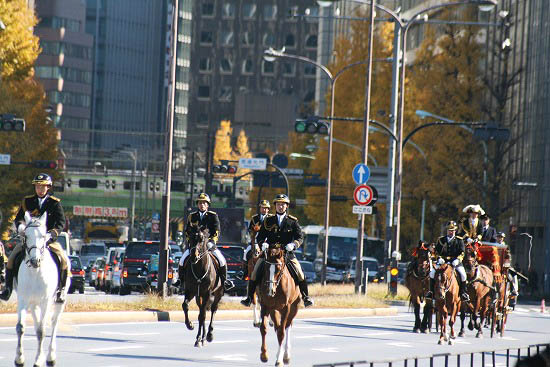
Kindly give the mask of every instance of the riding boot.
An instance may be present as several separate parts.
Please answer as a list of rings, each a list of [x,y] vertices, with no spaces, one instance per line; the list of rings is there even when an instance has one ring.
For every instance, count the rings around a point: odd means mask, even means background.
[[[298,284],[302,297],[304,304],[305,307],[309,307],[313,305],[314,304],[313,300],[309,297],[308,292],[308,285],[306,281],[307,280],[304,280],[298,283]]]
[[[470,300],[470,298],[467,292],[467,281],[465,281],[459,280],[459,287],[460,299],[461,297],[462,301],[469,302]]]
[[[219,268],[219,274],[221,279],[223,283],[224,288],[226,291],[231,289],[234,287],[234,283],[231,280],[227,279],[227,265],[226,265]]]
[[[61,270],[60,278],[55,302],[58,303],[63,303],[66,301],[65,296],[65,290],[67,283],[68,278],[67,271],[65,270]]]
[[[13,270],[6,268],[6,272],[5,287],[4,291],[0,294],[0,299],[6,301],[8,301],[11,295],[13,288]]]
[[[180,265],[178,268],[178,280],[172,285],[175,287],[183,288],[183,287],[184,267]]]
[[[425,298],[429,299],[433,299],[433,298],[435,291],[434,289],[435,283],[434,279],[430,278],[429,285],[429,291],[426,293]]]
[[[246,307],[249,307],[251,304],[253,299],[257,284],[257,281],[250,279],[248,284],[247,293],[247,298],[244,299],[239,302]]]

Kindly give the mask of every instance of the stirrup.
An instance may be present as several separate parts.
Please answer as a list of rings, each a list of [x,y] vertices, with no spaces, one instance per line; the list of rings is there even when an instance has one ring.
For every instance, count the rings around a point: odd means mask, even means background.
[[[223,285],[224,285],[224,289],[226,290],[230,290],[230,289],[234,288],[235,285],[234,284],[231,280],[225,279]]]
[[[460,299],[461,297],[462,301],[469,302],[470,300],[470,298],[468,294],[466,293],[462,293],[460,296]]]
[[[315,303],[314,302],[309,296],[304,296],[303,299],[304,305],[306,308],[311,306]]]
[[[240,301],[241,304],[246,307],[250,307],[252,302],[252,299],[248,297],[247,298]]]
[[[56,294],[56,298],[55,302],[58,303],[64,303],[66,302],[65,293],[64,295],[65,291],[64,293],[65,288],[62,288],[58,290]]]

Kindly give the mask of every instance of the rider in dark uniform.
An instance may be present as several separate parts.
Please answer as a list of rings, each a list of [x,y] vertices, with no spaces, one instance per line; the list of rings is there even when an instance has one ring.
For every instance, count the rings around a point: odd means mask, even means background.
[[[288,254],[288,260],[287,265],[289,270],[300,290],[305,307],[313,306],[313,301],[308,295],[308,286],[303,272],[294,252],[303,242],[303,234],[297,218],[287,213],[288,208],[290,201],[287,195],[283,194],[278,194],[273,202],[276,206],[276,215],[266,217],[256,238],[258,243],[261,243],[261,247],[263,251],[267,250],[270,246],[278,244],[282,245]],[[256,264],[249,281],[247,298],[242,300],[241,303],[246,306],[250,306],[255,289],[263,274],[264,261],[261,257]]]
[[[185,231],[187,242],[189,244],[189,238],[193,231],[202,226],[205,226],[209,231],[209,241],[207,245],[209,250],[214,254],[218,261],[220,266],[218,273],[223,283],[225,290],[229,290],[235,286],[232,281],[227,279],[227,266],[225,258],[216,245],[219,238],[220,228],[220,222],[218,216],[215,212],[207,210],[211,202],[209,196],[205,193],[201,193],[196,202],[197,202],[198,210],[189,214],[186,224]],[[189,255],[190,251],[188,247],[180,259],[178,271],[179,281],[173,286],[183,286],[184,276],[186,263],[185,260]]]
[[[251,239],[250,243],[244,252],[244,259],[243,268],[244,276],[248,275],[248,262],[255,251],[259,251],[258,243],[255,238],[259,231],[266,217],[272,215],[268,213],[270,209],[270,204],[268,200],[262,200],[259,205],[260,213],[253,216],[250,221],[248,228],[248,232]],[[252,243],[254,244],[254,248],[252,248]]]
[[[490,225],[490,220],[491,218],[486,214],[484,214],[480,216],[480,217],[482,225],[482,234],[481,241],[488,242],[493,242],[491,243],[497,242],[496,235],[497,237],[497,232],[495,228],[491,226]]]
[[[435,252],[437,260],[434,266],[430,273],[431,283],[435,283],[433,281],[435,275],[435,271],[441,264],[450,263],[459,274],[458,281],[460,288],[460,296],[465,301],[469,301],[469,297],[466,290],[467,280],[466,274],[462,264],[462,260],[464,256],[465,246],[462,238],[455,235],[457,228],[456,222],[451,221],[446,224],[447,232],[447,236],[440,236],[435,247]],[[433,285],[431,291],[433,292]]]
[[[14,226],[19,234],[24,234],[25,228],[25,224],[24,215],[27,210],[32,216],[39,217],[45,212],[47,213],[46,222],[47,230],[50,236],[48,243],[49,249],[56,255],[60,262],[58,289],[57,293],[56,302],[62,304],[65,300],[65,289],[68,279],[71,275],[68,265],[68,259],[64,250],[58,242],[56,242],[58,236],[63,230],[66,224],[63,209],[60,203],[60,199],[50,194],[49,190],[52,186],[52,179],[48,174],[40,173],[33,179],[32,183],[35,187],[36,194],[24,197],[14,222]],[[2,294],[0,294],[0,299],[7,301],[12,293],[14,270],[18,268],[19,264],[14,264],[18,255],[23,249],[23,245],[21,241],[14,249],[10,255],[6,269],[6,288]]]

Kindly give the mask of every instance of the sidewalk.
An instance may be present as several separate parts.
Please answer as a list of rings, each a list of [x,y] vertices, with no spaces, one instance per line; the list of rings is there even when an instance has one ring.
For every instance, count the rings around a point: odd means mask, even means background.
[[[141,322],[182,322],[185,320],[183,311],[172,311],[168,312],[156,310],[149,311],[124,312],[64,312],[61,316],[61,324],[69,325],[84,324],[118,323]],[[347,317],[382,316],[392,316],[397,315],[397,308],[393,307],[387,308],[357,309],[321,309],[323,308],[300,309],[298,313],[297,318]],[[218,310],[215,318],[218,320],[252,320],[253,316],[252,310]],[[17,314],[0,314],[0,327],[15,327],[17,320]],[[198,316],[198,311],[189,311],[189,317],[191,321],[196,321]],[[32,317],[27,316],[27,324],[32,323]]]

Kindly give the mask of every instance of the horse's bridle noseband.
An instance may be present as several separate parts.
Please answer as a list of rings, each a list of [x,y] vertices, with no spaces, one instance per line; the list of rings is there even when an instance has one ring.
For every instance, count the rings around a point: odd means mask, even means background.
[[[46,245],[42,247],[39,248],[35,245],[34,245],[30,247],[27,246],[27,240],[26,235],[21,236],[22,237],[23,245],[24,248],[27,255],[30,256],[30,252],[32,249],[36,249],[39,251],[40,257],[41,258],[43,257],[45,250],[47,246]],[[27,225],[25,229],[31,227],[38,227],[40,226],[34,223],[37,223],[33,221]],[[31,266],[31,259],[29,258],[25,260],[25,264],[29,267]]]

